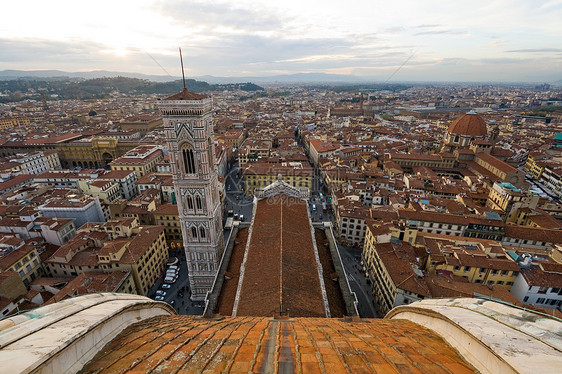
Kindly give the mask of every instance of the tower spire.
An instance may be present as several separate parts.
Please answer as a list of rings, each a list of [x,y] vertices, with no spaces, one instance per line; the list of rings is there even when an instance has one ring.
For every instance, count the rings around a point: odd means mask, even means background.
[[[182,56],[181,47],[179,47],[180,60],[181,64],[182,72],[183,85],[183,89],[186,90],[186,83],[185,79],[184,68]]]

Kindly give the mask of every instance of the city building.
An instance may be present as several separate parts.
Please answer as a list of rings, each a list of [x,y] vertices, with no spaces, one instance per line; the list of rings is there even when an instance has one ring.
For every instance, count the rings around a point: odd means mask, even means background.
[[[117,183],[107,180],[78,180],[78,187],[83,194],[99,199],[101,203],[110,204],[117,199],[121,197],[121,191],[120,187]]]
[[[137,172],[130,170],[113,170],[106,172],[102,175],[97,178],[100,180],[108,180],[118,184],[120,190],[121,198],[128,200],[130,200],[138,194],[137,179],[138,181]]]
[[[136,116],[125,118],[120,121],[120,126],[123,131],[130,131],[139,132],[143,136],[158,127],[162,125],[162,120],[159,116],[153,115],[143,115],[139,116]]]
[[[469,170],[473,171],[476,175],[489,176],[495,181],[510,183],[518,188],[523,188],[528,184],[525,180],[525,173],[487,153],[477,153],[473,163],[469,165]]]
[[[536,254],[523,251],[516,252],[512,251],[511,253],[515,261],[518,261],[521,269],[511,289],[511,293],[520,301],[526,305],[532,305],[543,308],[550,309],[559,309],[562,305],[562,264],[552,260],[546,253]],[[560,248],[555,251],[560,251]]]
[[[75,227],[79,228],[84,224],[90,222],[105,222],[105,216],[102,207],[98,198],[91,198],[84,195],[70,195],[66,198],[61,198],[53,199],[44,204],[41,205],[37,208],[42,215],[47,217],[68,218],[73,218]]]
[[[69,276],[75,276],[87,272],[104,272],[123,271],[128,273],[132,280],[123,282],[131,285],[126,289],[122,289],[123,292],[147,295],[154,281],[161,273],[168,259],[168,253],[163,226],[138,226],[138,220],[125,218],[113,220],[106,223],[96,225],[92,224],[79,230],[76,236],[61,246],[44,262],[49,274],[54,277]]]
[[[0,237],[0,273],[12,271],[18,274],[25,286],[28,286],[34,279],[43,275],[44,273],[38,251],[33,240],[27,241],[17,238],[15,235],[9,236],[4,235]]]
[[[488,199],[485,205],[491,208],[500,211],[505,222],[524,222],[527,217],[526,213],[537,206],[539,200],[539,196],[527,191],[519,189],[509,183],[495,182],[490,190]],[[526,210],[522,210],[525,208],[530,208]]]
[[[111,161],[123,155],[129,150],[133,149],[139,143],[131,143],[121,142],[117,139],[108,137],[89,137],[56,143],[54,148],[59,156],[61,164],[63,168],[108,168]]]
[[[5,117],[0,117],[0,129],[15,128],[28,126],[30,124],[30,120],[28,117],[18,116],[3,116]]]
[[[129,151],[124,155],[114,160],[109,164],[112,171],[121,171],[126,170],[135,171],[138,179],[148,174],[156,171],[157,164],[163,159],[164,155],[162,150],[162,146],[154,145],[141,145]]]
[[[155,224],[164,227],[166,240],[170,250],[179,250],[182,246],[184,242],[182,236],[181,226],[179,217],[177,204],[165,203],[156,208],[153,212],[155,219]]]

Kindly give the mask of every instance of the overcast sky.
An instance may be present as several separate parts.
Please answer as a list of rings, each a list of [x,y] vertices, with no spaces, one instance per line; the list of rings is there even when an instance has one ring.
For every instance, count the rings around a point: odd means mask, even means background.
[[[562,0],[383,0],[315,0],[238,0],[234,1],[166,0],[98,0],[94,2],[55,0],[9,1],[1,6],[3,19],[0,25],[0,69],[36,70],[45,69],[76,71],[104,70],[175,76],[181,75],[177,47],[182,46],[187,76],[266,76],[280,74],[319,72],[374,77],[379,80],[468,81],[552,81],[562,79]]]

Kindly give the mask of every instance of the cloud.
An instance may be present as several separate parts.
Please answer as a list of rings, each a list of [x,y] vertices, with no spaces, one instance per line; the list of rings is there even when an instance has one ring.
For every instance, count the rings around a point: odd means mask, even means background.
[[[249,31],[280,31],[287,20],[283,15],[277,13],[271,9],[262,9],[258,7],[251,8],[226,3],[215,3],[196,1],[161,1],[155,4],[155,8],[163,15],[171,18],[176,22],[189,28],[209,30],[212,33],[223,32],[229,28],[232,32]]]
[[[414,26],[414,28],[431,28],[440,27],[443,25],[437,24],[422,24],[420,25]]]
[[[539,53],[558,52],[562,52],[562,49],[558,48],[540,48],[536,49],[524,49],[508,50],[504,52],[511,53]]]
[[[429,30],[431,31],[427,31],[419,32],[414,34],[415,36],[428,35],[439,35],[448,34],[457,35],[462,34],[465,32],[458,30]]]
[[[107,48],[101,44],[81,41],[70,41],[66,42],[37,39],[12,39],[0,38],[0,50],[2,50],[2,62],[15,62],[28,60],[43,61],[41,60],[58,59],[65,60],[69,59],[74,61],[81,60],[95,59],[99,52]]]
[[[406,30],[405,29],[405,28],[401,26],[395,26],[391,27],[388,27],[381,30],[380,32],[384,34],[398,34]]]

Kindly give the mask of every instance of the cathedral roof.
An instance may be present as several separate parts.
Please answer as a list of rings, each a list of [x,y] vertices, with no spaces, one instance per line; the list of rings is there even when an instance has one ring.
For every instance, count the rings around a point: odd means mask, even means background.
[[[529,373],[534,372],[557,373],[562,364],[562,324],[559,319],[497,302],[479,299],[429,299],[393,309],[384,319],[233,317],[205,318],[193,316],[178,316],[170,305],[135,295],[104,293],[72,298],[0,321],[0,371],[12,373],[30,372],[135,373],[158,372],[284,372],[317,373],[324,372],[343,373],[372,372],[397,373],[491,373],[504,372]]]
[[[475,369],[461,357],[457,351],[434,332],[407,320],[370,320],[352,321],[318,318],[273,319],[268,317],[228,317],[216,320],[203,319],[190,316],[151,318],[127,329],[107,346],[84,368],[83,372],[117,373],[127,369],[131,372],[172,372],[247,373],[251,372],[308,373],[358,373],[362,372],[407,373],[474,373]]]
[[[208,97],[205,95],[199,94],[192,92],[188,91],[185,87],[181,92],[178,93],[168,97],[164,100],[201,100]]]
[[[448,127],[448,132],[452,134],[458,135],[481,136],[481,137],[486,136],[487,132],[487,126],[485,121],[482,117],[477,114],[473,112],[468,113],[463,115],[454,120],[454,122]]]

